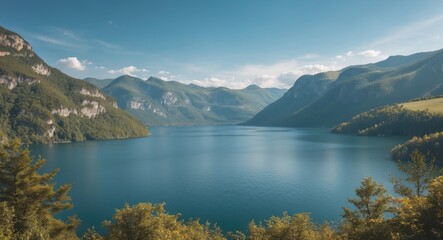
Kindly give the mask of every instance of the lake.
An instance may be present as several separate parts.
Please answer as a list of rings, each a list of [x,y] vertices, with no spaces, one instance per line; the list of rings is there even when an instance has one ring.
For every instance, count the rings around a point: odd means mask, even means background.
[[[218,224],[224,231],[245,230],[249,221],[253,219],[257,222],[275,215],[280,215],[285,211],[291,214],[299,212],[310,212],[315,222],[332,221],[341,221],[342,206],[350,206],[347,202],[347,197],[354,197],[354,191],[364,177],[371,176],[391,190],[389,175],[402,175],[390,157],[390,149],[405,140],[404,138],[384,138],[351,136],[331,134],[328,129],[302,129],[232,126],[200,126],[196,127],[151,127],[151,136],[143,138],[107,141],[90,141],[66,144],[30,145],[31,153],[35,156],[40,155],[46,159],[45,171],[60,168],[59,172],[55,179],[58,184],[73,183],[73,188],[70,194],[75,207],[65,214],[76,214],[82,221],[80,232],[93,225],[100,229],[100,222],[111,219],[115,208],[122,208],[125,203],[134,204],[140,202],[167,203],[166,210],[171,213],[182,213],[183,219],[196,218]]]

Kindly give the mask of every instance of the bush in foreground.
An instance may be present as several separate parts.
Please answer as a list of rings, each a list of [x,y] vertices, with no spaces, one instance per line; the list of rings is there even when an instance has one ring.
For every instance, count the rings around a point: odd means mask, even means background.
[[[443,239],[443,176],[435,177],[436,172],[432,162],[429,164],[425,161],[427,156],[415,151],[409,164],[399,163],[399,167],[407,176],[406,181],[411,183],[412,189],[405,186],[400,179],[394,179],[394,189],[401,197],[395,198],[387,194],[386,189],[371,178],[366,178],[355,191],[357,197],[348,199],[354,209],[344,208],[343,221],[341,225],[333,227],[327,224],[319,225],[313,222],[308,213],[300,213],[292,215],[285,213],[280,217],[274,215],[263,223],[250,222],[247,233],[237,232],[224,235],[219,228],[208,223],[202,224],[197,220],[180,220],[180,214],[170,214],[166,212],[164,204],[139,203],[133,206],[126,205],[121,209],[117,209],[112,219],[103,223],[106,233],[102,236],[92,228],[85,232],[82,239],[89,240],[112,240],[129,239],[133,240],[176,239],[211,239],[220,240],[224,239],[245,240],[324,240],[347,239],[402,239],[412,240],[425,239],[429,240]],[[20,141],[5,141],[0,148],[0,240],[19,239],[29,240],[50,239],[79,239],[74,231],[80,222],[74,216],[65,221],[55,218],[55,214],[72,207],[68,193],[71,186],[65,185],[57,188],[52,180],[56,172],[42,174],[38,173],[45,161],[41,159],[33,163],[28,150],[20,148]],[[384,213],[391,213],[390,218]]]

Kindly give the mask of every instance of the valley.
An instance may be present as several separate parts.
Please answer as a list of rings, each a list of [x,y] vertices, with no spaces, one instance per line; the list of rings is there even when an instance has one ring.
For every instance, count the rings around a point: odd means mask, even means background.
[[[1,1],[0,30],[0,240],[381,240],[443,240],[443,21],[443,1],[252,1],[182,1],[178,0],[160,1],[48,1]]]

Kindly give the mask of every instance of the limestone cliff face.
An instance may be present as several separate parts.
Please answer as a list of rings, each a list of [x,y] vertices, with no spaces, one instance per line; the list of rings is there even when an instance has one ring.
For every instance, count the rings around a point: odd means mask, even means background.
[[[31,51],[32,51],[32,47],[23,39],[19,36],[15,34],[0,34],[0,45],[7,47],[10,47],[16,50],[17,51],[22,51],[20,50],[25,49]]]
[[[8,89],[11,90],[15,88],[19,84],[24,83],[30,85],[41,82],[40,81],[40,80],[24,76],[23,75],[15,76],[2,75],[1,77],[0,75],[0,84],[4,84],[7,85]]]
[[[84,88],[82,88],[79,93],[83,95],[89,96],[103,98],[101,99],[106,99],[104,95],[97,89],[94,90],[96,91],[90,91]]]
[[[30,63],[35,63],[30,65],[32,71],[40,75],[49,76],[51,73],[50,67],[45,64],[32,50],[31,45],[18,35],[7,31],[3,31],[3,33],[0,33],[0,57],[4,57],[11,56],[17,58],[27,58],[26,61]]]
[[[7,138],[21,138],[23,142],[29,143],[34,142],[47,143],[54,142],[81,141],[89,139],[103,139],[124,138],[144,136],[148,134],[146,126],[124,112],[118,109],[116,101],[102,93],[99,89],[92,85],[66,75],[60,71],[47,65],[38,55],[34,53],[30,44],[17,34],[0,26],[0,95],[2,99],[0,103],[0,133],[4,133]]]
[[[37,64],[32,66],[33,71],[37,73],[45,76],[49,76],[51,73],[50,69],[43,64],[41,63]]]
[[[84,100],[82,104],[81,115],[89,118],[93,118],[97,116],[98,114],[102,113],[106,113],[106,108],[99,104],[100,103],[96,101],[92,101]]]

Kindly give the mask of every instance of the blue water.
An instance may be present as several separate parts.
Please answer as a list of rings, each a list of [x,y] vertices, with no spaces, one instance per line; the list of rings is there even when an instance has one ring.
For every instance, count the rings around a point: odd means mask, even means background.
[[[77,143],[45,145],[31,145],[31,153],[36,156],[40,155],[46,159],[45,171],[59,167],[60,171],[55,178],[58,184],[73,183],[73,188],[70,194],[75,207],[65,214],[75,214],[83,221],[80,231],[92,226],[100,227],[102,221],[111,219],[115,209],[123,207],[126,202],[133,204],[140,202],[167,203],[167,211],[171,213],[182,213],[183,219],[196,218],[218,224],[224,231],[245,230],[250,220],[260,221],[274,215],[281,215],[284,210],[291,214],[299,212],[310,212],[315,222],[332,221],[340,221],[342,212],[342,206],[349,206],[346,198],[354,196],[354,191],[364,177],[372,176],[379,182],[390,188],[389,178],[390,174],[401,176],[394,161],[391,160],[389,150],[404,139],[390,138],[361,137],[330,134],[327,129],[300,129],[230,126],[205,126],[203,127],[156,127],[151,129],[151,136],[137,139],[106,141],[89,141]]]

